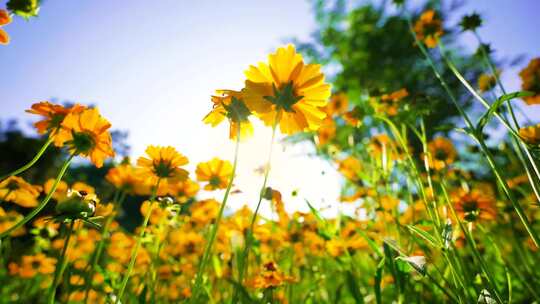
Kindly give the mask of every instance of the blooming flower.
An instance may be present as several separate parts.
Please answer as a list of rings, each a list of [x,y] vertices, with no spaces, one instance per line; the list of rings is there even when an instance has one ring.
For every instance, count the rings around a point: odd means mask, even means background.
[[[428,143],[428,151],[430,152],[429,156],[428,161],[430,168],[437,170],[441,170],[454,162],[456,158],[457,153],[451,141],[442,137],[438,137]]]
[[[137,174],[136,168],[130,164],[122,164],[110,169],[105,177],[107,181],[114,185],[116,188],[126,192],[127,193],[132,193],[140,195],[148,194],[149,190],[147,186]]]
[[[535,125],[522,128],[519,129],[519,134],[523,139],[526,142],[533,145],[537,145],[540,144],[540,124]]]
[[[22,219],[23,217],[22,215],[17,212],[13,210],[11,210],[7,212],[5,212],[3,208],[0,207],[0,233],[1,233],[7,230]],[[14,237],[16,237],[22,235],[24,235],[26,231],[25,230],[24,226],[17,229],[10,234]]]
[[[481,93],[482,92],[487,92],[491,90],[495,87],[496,83],[496,78],[494,75],[486,74],[481,74],[478,79],[478,87]]]
[[[348,104],[349,104],[347,95],[345,93],[341,92],[340,93],[332,94],[332,95],[329,102],[328,103],[324,108],[324,109],[329,116],[339,115],[345,113],[348,109]]]
[[[35,255],[27,255],[23,256],[20,265],[13,263],[9,265],[11,275],[18,275],[23,278],[32,278],[39,274],[48,275],[54,273],[56,263],[56,259],[48,257],[44,253],[39,253]]]
[[[10,23],[12,20],[7,10],[1,9],[0,10],[0,44],[1,44],[5,45],[9,43],[10,39],[9,35],[4,31],[1,27],[6,25]]]
[[[40,186],[35,186],[28,183],[23,179],[16,176],[12,176],[0,182],[0,201],[7,201],[12,202],[19,205],[23,207],[36,207],[38,204],[37,199],[42,189]]]
[[[526,97],[523,98],[526,103],[530,105],[533,104],[540,104],[540,56],[531,60],[526,68],[523,69],[519,74],[522,80],[522,89],[526,91],[531,91],[535,93],[535,95]]]
[[[268,63],[259,63],[257,67],[252,65],[245,73],[247,79],[244,94],[244,100],[248,108],[259,116],[266,125],[273,125],[278,121],[281,133],[292,134],[301,131],[315,130],[319,128],[326,115],[323,109],[331,93],[329,84],[324,83],[324,76],[320,70],[320,65],[314,64],[305,64],[301,55],[296,52],[294,46],[280,47],[274,54],[269,55]]]
[[[60,129],[65,117],[70,113],[78,113],[86,109],[86,107],[78,104],[76,104],[70,107],[65,107],[61,105],[51,103],[47,101],[37,103],[33,104],[29,110],[26,110],[26,112],[39,115],[44,117],[44,119],[34,123],[34,126],[37,130],[39,134],[44,134],[48,132],[50,133],[50,137],[56,135],[56,131]],[[64,143],[59,139],[54,143],[58,146],[60,146]]]
[[[494,198],[482,191],[475,189],[468,191],[461,189],[452,195],[452,199],[456,211],[461,218],[467,221],[472,222],[479,220],[490,220],[495,219],[496,215],[495,202]]]
[[[62,127],[57,135],[58,139],[55,144],[60,143],[67,144],[71,153],[88,157],[98,168],[102,167],[103,163],[106,158],[115,156],[112,146],[112,139],[108,130],[112,125],[104,118],[100,114],[97,108],[91,108],[76,112],[70,112],[64,119],[61,124]]]
[[[137,161],[141,178],[146,179],[154,186],[160,180],[160,185],[164,186],[169,184],[187,179],[189,173],[184,169],[179,167],[188,164],[188,158],[176,151],[175,147],[168,146],[164,147],[160,146],[151,146],[146,149],[146,153],[151,158],[141,157]]]
[[[425,43],[428,48],[434,48],[437,44],[439,37],[443,36],[442,22],[436,15],[435,11],[431,10],[427,10],[421,14],[419,20],[415,23],[414,28],[417,38]]]
[[[204,186],[204,190],[210,190],[223,189],[227,187],[229,178],[232,174],[233,167],[229,161],[223,160],[217,158],[213,158],[213,159],[207,162],[199,163],[196,169],[197,181],[206,181],[209,183]]]
[[[171,195],[175,196],[177,200],[181,203],[185,202],[189,199],[195,197],[195,196],[201,188],[198,183],[190,179],[185,179],[187,180],[176,182],[178,183],[173,183],[169,184],[169,188],[168,193]]]
[[[242,92],[227,90],[216,90],[217,95],[211,97],[211,101],[213,102],[213,106],[212,111],[207,114],[203,120],[204,123],[210,124],[214,127],[221,123],[221,122],[227,118],[230,123],[230,138],[235,139],[238,132],[238,128],[240,128],[241,138],[247,138],[253,134],[253,127],[248,118],[250,111],[242,100]]]

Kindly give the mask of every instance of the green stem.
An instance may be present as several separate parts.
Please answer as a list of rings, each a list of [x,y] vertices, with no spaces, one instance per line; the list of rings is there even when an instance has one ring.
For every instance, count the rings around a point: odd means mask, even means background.
[[[136,244],[131,253],[131,256],[127,271],[125,274],[123,279],[114,304],[118,304],[122,298],[129,279],[133,270],[134,264],[144,236],[147,225],[148,227],[149,220],[153,210],[154,203],[153,201],[156,197],[160,182],[159,178],[149,199],[150,205],[145,216],[141,230],[139,233]]]
[[[54,304],[55,297],[56,293],[56,289],[67,265],[67,260],[65,257],[67,250],[69,246],[69,242],[74,229],[75,220],[71,220],[71,221],[64,244],[60,258],[57,262],[53,281],[48,291],[48,304]]]
[[[53,141],[53,136],[49,136],[47,140],[40,149],[33,159],[23,166],[1,177],[0,176],[0,181],[12,176],[15,176],[25,171],[34,165],[40,158],[44,153],[48,147]]]
[[[504,303],[501,297],[496,284],[493,280],[495,277],[491,273],[488,268],[486,263],[482,256],[478,250],[476,243],[471,235],[469,231],[463,224],[460,220],[451,201],[446,188],[445,182],[441,180],[441,187],[443,195],[452,214],[456,222],[457,222],[472,250],[473,254],[478,261],[478,262],[486,280],[498,303]]]
[[[281,116],[279,111],[276,115],[274,123],[272,127],[272,133],[267,162],[266,161],[265,167],[264,178],[262,186],[259,193],[259,197],[257,205],[255,210],[252,216],[249,229],[246,236],[245,247],[242,253],[241,257],[243,262],[240,265],[238,281],[238,284],[242,284],[245,273],[247,273],[249,256],[250,251],[252,244],[253,235],[253,231],[262,200],[264,196],[266,188],[269,175],[273,148],[275,139],[276,130]],[[233,300],[237,298],[238,289],[236,285],[234,293]]]
[[[202,259],[197,272],[196,279],[194,286],[194,291],[197,295],[200,290],[200,286],[202,283],[202,277],[211,254],[214,243],[216,238],[220,223],[234,180],[236,173],[238,159],[241,130],[240,126],[237,127],[237,132],[232,173],[229,180],[216,220],[214,224],[210,233],[210,237],[204,251]]]
[[[72,154],[64,163],[51,189],[47,195],[41,203],[20,221],[5,231],[0,234],[0,239],[1,239],[7,236],[12,232],[19,228],[28,222],[38,214],[47,204],[52,197],[57,188],[59,183],[67,170],[75,154]]]
[[[520,219],[536,246],[540,248],[540,240],[524,213],[523,209],[519,203],[514,197],[510,191],[495,162],[484,141],[482,134],[476,134],[478,133],[472,122],[461,106],[445,81],[439,72],[430,56],[423,45],[418,39],[411,23],[410,18],[408,18],[409,28],[416,42],[429,64],[437,78],[456,107],[458,111],[464,120],[467,128],[473,133],[469,135],[478,142],[482,151],[497,179],[514,208]],[[471,90],[472,89],[471,93],[477,97],[481,102],[489,107],[489,104],[470,87],[463,77],[459,77],[459,73],[456,68],[452,69],[453,64],[445,59],[458,78],[463,79],[463,84]],[[508,129],[512,135],[519,137],[508,123],[496,111],[495,114]],[[441,53],[444,57],[443,50]]]
[[[104,248],[105,242],[108,237],[110,226],[114,219],[114,215],[115,211],[122,203],[125,198],[126,194],[123,190],[118,199],[120,191],[117,190],[115,194],[113,199],[114,207],[112,213],[107,218],[102,231],[100,240],[94,253],[91,260],[90,268],[87,272],[85,283],[85,296],[84,303],[87,303],[91,287],[91,282],[94,274],[95,268],[98,263]]]

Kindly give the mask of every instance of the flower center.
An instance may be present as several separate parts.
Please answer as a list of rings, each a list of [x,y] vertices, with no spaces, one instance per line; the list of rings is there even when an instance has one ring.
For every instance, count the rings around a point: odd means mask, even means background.
[[[215,175],[211,176],[211,177],[209,181],[210,185],[214,186],[216,187],[220,185],[221,181],[220,177],[216,175]]]
[[[95,142],[91,134],[90,134],[86,132],[73,132],[72,137],[73,135],[73,139],[71,143],[77,152],[78,153],[86,153],[90,151],[95,146]]]
[[[12,180],[7,184],[6,188],[10,191],[14,191],[20,188],[19,184],[14,180]]]
[[[293,83],[291,80],[290,82],[278,89],[273,83],[273,96],[264,96],[264,100],[265,99],[275,105],[280,109],[282,109],[287,112],[295,112],[292,106],[302,99],[304,96],[297,96],[294,91]]]
[[[154,169],[155,173],[158,177],[164,177],[162,178],[170,177],[170,176],[172,173],[172,169],[169,162],[164,162],[166,161],[161,160],[158,164],[154,165]]]

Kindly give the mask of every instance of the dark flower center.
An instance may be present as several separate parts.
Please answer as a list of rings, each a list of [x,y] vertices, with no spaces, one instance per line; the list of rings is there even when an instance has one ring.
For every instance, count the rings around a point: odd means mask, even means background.
[[[72,145],[78,153],[86,153],[90,151],[95,145],[95,142],[91,134],[84,132],[74,132],[72,133],[73,139],[71,142]]]

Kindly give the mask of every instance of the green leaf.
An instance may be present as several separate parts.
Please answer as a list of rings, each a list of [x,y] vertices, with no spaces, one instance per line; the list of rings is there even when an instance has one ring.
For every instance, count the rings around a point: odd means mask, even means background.
[[[498,109],[504,102],[517,98],[532,96],[536,93],[533,92],[525,91],[519,91],[500,96],[490,107],[481,117],[478,122],[476,128],[479,132],[483,129],[488,122],[491,117]]]
[[[432,235],[425,231],[416,227],[411,225],[407,225],[407,228],[414,234],[416,234],[429,243],[431,246],[436,247],[443,247],[439,243]]]
[[[368,243],[368,244],[373,251],[380,257],[384,257],[384,255],[377,244],[363,231],[358,228],[356,228],[355,231],[361,235]]]
[[[362,295],[359,289],[359,285],[356,279],[351,271],[347,271],[346,273],[347,281],[347,285],[356,303],[364,303],[364,300]]]
[[[229,281],[228,282],[235,286],[236,289],[240,291],[240,295],[243,299],[242,303],[254,303],[258,302],[254,300],[249,294],[249,293],[242,284],[240,284],[236,281],[229,278],[225,280]]]

